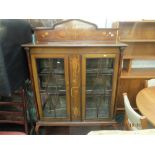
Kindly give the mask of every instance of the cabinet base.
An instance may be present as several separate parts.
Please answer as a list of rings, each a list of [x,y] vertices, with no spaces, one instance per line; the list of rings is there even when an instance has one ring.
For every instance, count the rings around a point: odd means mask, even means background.
[[[92,121],[76,122],[54,122],[44,121],[40,121],[36,122],[36,125],[35,130],[36,134],[39,134],[39,128],[42,126],[46,127],[51,126],[60,126],[58,127],[65,126],[69,126],[67,127],[72,126],[84,126],[82,127],[89,126],[106,126],[110,125],[114,127],[116,130],[118,126],[118,122],[114,121],[116,120],[111,120],[109,121],[98,121],[94,122],[96,121]]]

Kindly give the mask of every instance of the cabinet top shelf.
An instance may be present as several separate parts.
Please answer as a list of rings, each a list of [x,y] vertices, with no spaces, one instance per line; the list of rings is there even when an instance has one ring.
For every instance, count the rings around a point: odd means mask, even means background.
[[[155,42],[155,39],[120,39],[121,42],[130,43],[130,42],[133,43],[142,43],[149,42],[147,43],[151,42]]]
[[[155,20],[143,20],[139,21],[117,21],[113,23],[116,23],[126,24],[135,23],[155,23]]]
[[[155,60],[155,56],[153,55],[149,55],[145,54],[141,55],[132,55],[128,54],[130,55],[125,55],[124,54],[123,59],[132,59],[135,60],[133,59],[137,60],[135,59],[139,60],[137,59],[142,60]]]
[[[23,44],[22,47],[125,47],[128,45],[123,43],[118,42],[106,41],[108,42],[98,41],[68,41],[56,42],[52,41],[54,42],[41,42],[34,44],[30,43],[26,44]]]

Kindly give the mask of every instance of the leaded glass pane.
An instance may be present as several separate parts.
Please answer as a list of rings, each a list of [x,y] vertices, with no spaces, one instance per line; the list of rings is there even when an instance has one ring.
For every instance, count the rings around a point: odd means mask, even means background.
[[[42,105],[42,110],[45,117],[58,118],[68,117],[67,116],[66,95],[65,75],[64,70],[64,59],[60,58],[51,58],[47,59],[37,59],[37,65],[39,81],[40,90]]]
[[[110,113],[110,109],[112,90],[112,79],[113,75],[114,59],[112,58],[90,58],[86,59],[86,119],[93,119],[108,118]]]

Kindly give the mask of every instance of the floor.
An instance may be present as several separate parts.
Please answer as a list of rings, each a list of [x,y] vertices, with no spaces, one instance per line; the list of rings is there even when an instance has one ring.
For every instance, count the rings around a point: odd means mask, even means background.
[[[83,127],[41,127],[40,130],[39,129],[41,135],[86,135],[88,132],[98,130],[110,130],[123,129],[123,124],[122,126],[123,122],[124,116],[123,114],[120,114],[116,116],[116,120],[118,123],[117,127],[114,127],[110,125],[106,126],[99,126]],[[0,124],[0,131],[24,131],[22,126],[18,125],[2,124]],[[30,126],[30,129],[29,129],[32,135],[35,135],[34,128],[33,130]]]

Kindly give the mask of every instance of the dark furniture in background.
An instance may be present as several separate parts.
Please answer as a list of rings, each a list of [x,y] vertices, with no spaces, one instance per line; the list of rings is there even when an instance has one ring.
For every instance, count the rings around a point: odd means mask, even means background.
[[[155,22],[154,20],[148,21],[150,20],[143,20],[141,21],[123,21],[113,23],[113,28],[119,28],[119,41],[128,44],[128,47],[124,50],[123,61],[123,66],[121,70],[121,75],[119,81],[119,87],[116,99],[116,103],[117,107],[116,109],[118,114],[123,113],[124,113],[124,105],[122,95],[122,93],[127,92],[128,94],[129,99],[131,102],[131,106],[135,109],[133,110],[138,110],[136,104],[136,96],[140,90],[142,90],[145,86],[145,81],[149,79],[155,78],[155,69],[154,65],[149,65],[155,62]],[[139,67],[136,67],[132,64],[139,60]],[[147,61],[146,65],[145,61]]]
[[[28,129],[27,116],[26,99],[24,89],[21,89],[13,93],[11,97],[1,97],[0,106],[0,127],[1,129],[0,134],[28,134]]]
[[[0,124],[8,124],[10,128],[10,124],[19,124],[24,126],[24,133],[28,133],[27,125],[26,110],[26,105],[25,94],[23,89],[25,80],[27,79],[29,75],[28,73],[26,57],[21,46],[21,44],[31,42],[31,38],[32,30],[30,24],[25,20],[13,20],[8,19],[4,20],[0,20]],[[4,134],[10,134],[5,132],[4,132]]]
[[[25,20],[14,20],[9,19],[5,20],[0,20],[0,95],[3,96],[11,96],[12,92],[13,92],[23,86],[25,79],[29,78],[28,77],[28,75],[27,64],[25,54],[22,50],[21,44],[31,42],[31,32],[32,32],[30,24]]]

